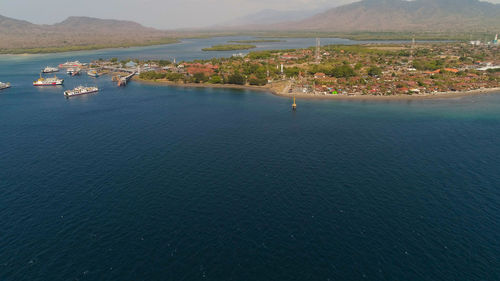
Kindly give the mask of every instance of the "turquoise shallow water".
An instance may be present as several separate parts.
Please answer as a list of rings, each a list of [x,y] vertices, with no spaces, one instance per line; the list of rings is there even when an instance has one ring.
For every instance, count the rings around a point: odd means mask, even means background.
[[[448,100],[363,102],[299,100],[299,111],[291,113],[289,100],[264,93],[241,90],[166,88],[133,83],[119,90],[106,76],[95,80],[86,77],[66,78],[66,89],[79,84],[97,84],[103,89],[99,94],[64,99],[61,88],[35,89],[29,85],[41,67],[76,55],[55,55],[32,58],[8,57],[0,61],[0,79],[12,82],[15,87],[0,93],[0,280],[383,280],[500,280],[500,145],[500,94],[493,94]],[[82,60],[91,53],[78,55]]]

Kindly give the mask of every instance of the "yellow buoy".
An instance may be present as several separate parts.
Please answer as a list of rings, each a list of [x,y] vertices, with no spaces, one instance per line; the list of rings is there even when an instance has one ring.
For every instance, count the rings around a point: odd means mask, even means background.
[[[297,106],[295,98],[295,95],[293,99],[292,110],[296,110]]]

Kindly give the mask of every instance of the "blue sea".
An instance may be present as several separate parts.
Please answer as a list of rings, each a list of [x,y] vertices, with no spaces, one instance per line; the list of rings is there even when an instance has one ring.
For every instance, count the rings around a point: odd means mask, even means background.
[[[0,281],[42,280],[332,280],[381,280],[498,281],[500,275],[500,93],[441,100],[383,101],[298,100],[298,111],[291,111],[291,100],[266,93],[231,89],[200,89],[153,86],[133,82],[120,89],[108,78],[70,77],[60,72],[66,86],[57,88],[35,88],[30,85],[43,67],[77,59],[85,61],[102,57],[174,58],[178,60],[232,55],[228,53],[205,54],[200,49],[229,38],[191,39],[176,45],[44,55],[0,56],[0,81],[12,82],[13,88],[0,91]],[[100,86],[100,93],[66,99],[61,92],[80,84]],[[285,42],[259,48],[297,48],[316,44],[313,39],[291,39]],[[338,39],[328,39],[335,43],[354,43]]]

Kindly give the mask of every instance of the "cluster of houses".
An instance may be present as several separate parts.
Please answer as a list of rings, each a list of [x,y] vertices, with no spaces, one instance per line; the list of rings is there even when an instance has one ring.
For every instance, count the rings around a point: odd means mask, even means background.
[[[244,65],[252,64],[267,69],[267,82],[271,83],[284,80],[292,83],[291,92],[299,91],[314,94],[340,94],[351,95],[368,94],[375,95],[412,94],[468,90],[486,88],[499,87],[500,73],[488,70],[500,68],[500,47],[479,47],[456,43],[445,44],[430,44],[417,47],[407,46],[400,46],[396,51],[386,52],[367,52],[366,49],[375,50],[383,48],[383,46],[358,46],[354,48],[345,47],[323,48],[318,51],[313,48],[272,52],[272,55],[261,58],[235,56],[231,58],[198,62],[169,63],[128,61],[129,62],[105,61],[95,61],[93,65],[123,67],[129,69],[137,69],[137,72],[179,73],[188,77],[202,74],[207,77],[224,74],[229,75],[237,71],[241,71]],[[322,66],[329,67],[340,64],[347,65],[355,70],[355,74],[348,77],[334,77],[323,72],[313,70]],[[416,69],[413,63],[418,60],[426,62],[439,60],[442,67],[435,69]],[[380,73],[369,73],[369,69],[375,67],[380,69]],[[298,69],[293,75],[286,71],[290,68]],[[248,74],[247,79],[254,78],[256,74]]]
[[[357,71],[356,76],[347,78],[336,78],[321,72],[316,72],[294,80],[293,92],[305,92],[313,94],[328,95],[332,94],[359,95],[428,94],[438,92],[465,91],[486,88],[493,88],[500,87],[500,71],[490,75],[486,70],[495,69],[500,69],[500,56],[498,56],[499,48],[476,49],[472,50],[461,45],[438,45],[431,46],[430,52],[422,57],[413,56],[405,57],[399,57],[379,55],[367,56],[341,51],[333,55],[335,60],[346,61],[354,68],[358,64],[362,65]],[[438,59],[454,67],[445,67],[433,70],[416,70],[411,63],[413,59],[433,60]],[[372,76],[367,74],[368,63],[382,70],[381,74]],[[292,55],[288,54],[283,59],[293,58],[297,60],[301,58],[301,54]],[[332,55],[327,52],[322,52],[322,60],[329,60]],[[475,60],[475,54],[480,54],[484,61]]]

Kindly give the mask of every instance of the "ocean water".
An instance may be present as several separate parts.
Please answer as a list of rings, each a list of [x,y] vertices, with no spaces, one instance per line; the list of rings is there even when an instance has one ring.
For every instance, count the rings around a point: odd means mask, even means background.
[[[230,89],[190,89],[130,83],[126,88],[117,88],[107,76],[94,79],[84,76],[72,78],[62,74],[67,89],[80,84],[97,85],[103,90],[96,94],[65,99],[62,94],[63,88],[34,88],[30,85],[40,68],[73,58],[84,60],[94,55],[127,56],[120,53],[131,50],[108,50],[103,51],[37,56],[4,56],[0,58],[0,81],[10,81],[15,87],[0,92],[0,281],[36,280],[451,280],[500,280],[500,93],[454,99],[417,101],[330,101],[298,100],[298,111],[291,112],[291,100],[265,93]],[[134,51],[153,56],[148,48]]]

